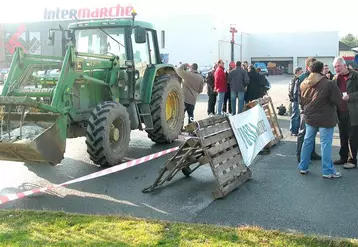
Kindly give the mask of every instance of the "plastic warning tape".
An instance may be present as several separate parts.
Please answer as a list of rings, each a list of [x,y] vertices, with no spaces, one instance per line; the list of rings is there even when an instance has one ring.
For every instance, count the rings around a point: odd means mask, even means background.
[[[149,161],[160,157],[176,151],[180,148],[179,147],[176,147],[165,150],[146,156],[117,165],[88,175],[75,179],[69,181],[58,185],[51,185],[41,188],[18,193],[0,196],[0,205],[8,202],[12,201],[32,195],[45,192],[47,190],[76,183],[100,177],[120,171],[124,170],[129,168]]]

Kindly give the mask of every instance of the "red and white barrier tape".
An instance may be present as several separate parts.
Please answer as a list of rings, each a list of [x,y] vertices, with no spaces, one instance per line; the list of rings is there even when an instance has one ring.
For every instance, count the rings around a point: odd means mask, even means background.
[[[47,190],[76,183],[79,182],[89,180],[103,176],[123,170],[149,161],[160,157],[176,151],[180,148],[179,147],[176,147],[165,150],[146,156],[111,167],[79,178],[71,180],[67,182],[57,185],[50,185],[39,189],[35,189],[19,193],[0,196],[0,205],[5,203],[29,196],[30,195],[41,193],[45,192]]]

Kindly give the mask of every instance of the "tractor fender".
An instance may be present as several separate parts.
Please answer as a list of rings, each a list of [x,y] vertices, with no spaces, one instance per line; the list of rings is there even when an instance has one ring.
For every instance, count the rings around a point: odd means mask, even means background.
[[[182,80],[180,76],[177,73],[174,66],[173,65],[163,64],[159,64],[147,68],[147,69],[144,74],[142,82],[140,88],[140,93],[142,101],[142,103],[146,104],[150,104],[151,100],[153,85],[156,78],[160,76],[166,75],[170,75],[177,78],[180,83]]]

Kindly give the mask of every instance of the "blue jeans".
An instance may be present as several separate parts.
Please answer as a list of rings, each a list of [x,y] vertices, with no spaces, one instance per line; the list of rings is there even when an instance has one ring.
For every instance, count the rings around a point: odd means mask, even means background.
[[[290,130],[291,134],[296,134],[297,136],[299,128],[300,124],[300,114],[299,103],[297,102],[291,102],[292,108],[292,113],[290,123]]]
[[[306,132],[301,152],[301,161],[298,166],[298,169],[306,171],[308,170],[310,159],[313,148],[316,135],[319,130],[320,134],[321,148],[322,162],[322,175],[328,175],[336,173],[336,170],[333,164],[331,155],[332,153],[332,144],[334,128],[330,128],[314,127],[311,126],[306,123]]]
[[[236,115],[236,98],[238,98],[238,113],[241,113],[243,111],[244,105],[244,96],[245,92],[237,92],[231,91],[231,99],[232,115]]]
[[[222,113],[223,103],[224,105],[225,92],[218,92],[218,96],[217,111],[218,115],[221,115]]]

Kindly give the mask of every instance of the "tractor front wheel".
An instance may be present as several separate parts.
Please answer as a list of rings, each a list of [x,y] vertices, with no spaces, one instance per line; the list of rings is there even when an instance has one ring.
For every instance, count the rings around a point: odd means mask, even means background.
[[[165,76],[158,77],[154,82],[152,93],[151,102],[150,106],[154,129],[147,131],[149,137],[153,142],[160,143],[170,143],[177,139],[181,131],[183,125],[184,119],[184,94],[179,81],[176,77],[167,75],[163,75]]]
[[[124,106],[115,102],[103,102],[94,109],[89,119],[86,134],[87,151],[90,156],[90,159],[96,164],[105,167],[116,165],[121,162],[128,149],[130,138],[130,130],[131,132],[129,114]]]

